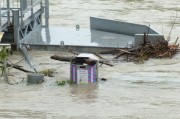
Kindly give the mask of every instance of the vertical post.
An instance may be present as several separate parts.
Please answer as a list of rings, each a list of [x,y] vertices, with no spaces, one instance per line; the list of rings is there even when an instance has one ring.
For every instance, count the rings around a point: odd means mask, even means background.
[[[34,5],[33,0],[31,0],[31,18],[33,22],[34,20],[33,24],[33,28],[35,27],[36,21],[35,23],[34,12],[34,8],[33,3]]]
[[[11,1],[7,0],[7,9],[8,13],[7,11],[7,16],[8,26],[10,23],[10,2]]]
[[[23,5],[24,0],[20,0],[20,11],[21,21],[21,25],[23,23],[23,19],[24,11],[25,10],[24,7],[24,3]],[[19,18],[19,15],[18,16]]]
[[[33,14],[33,0],[31,0],[31,17]]]
[[[13,32],[14,38],[14,42],[18,51],[19,47],[19,44],[20,46],[19,41],[19,10],[14,10],[12,11],[13,13],[13,28],[14,34]]]
[[[1,4],[0,6],[0,27],[1,25]]]
[[[45,0],[45,27],[46,39],[46,43],[49,44],[51,40],[49,28],[49,0]]]
[[[27,8],[27,0],[22,0],[20,1],[20,0],[16,2],[20,2],[20,7],[23,9],[21,10],[26,10]],[[18,7],[17,6],[17,8],[18,8]]]
[[[43,9],[43,2],[41,0],[40,5],[41,12]],[[41,24],[42,26],[42,14],[40,18]]]
[[[49,27],[49,0],[45,0],[45,26],[48,27]]]

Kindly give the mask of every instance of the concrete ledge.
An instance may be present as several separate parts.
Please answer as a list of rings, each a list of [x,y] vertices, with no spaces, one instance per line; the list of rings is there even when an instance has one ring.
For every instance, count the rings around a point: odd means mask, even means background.
[[[43,51],[58,51],[65,52],[69,50],[70,49],[74,51],[76,51],[80,53],[86,52],[87,53],[93,53],[106,50],[117,49],[117,48],[98,47],[89,46],[91,47],[83,46],[66,46],[52,45],[30,45],[30,48],[34,50]]]

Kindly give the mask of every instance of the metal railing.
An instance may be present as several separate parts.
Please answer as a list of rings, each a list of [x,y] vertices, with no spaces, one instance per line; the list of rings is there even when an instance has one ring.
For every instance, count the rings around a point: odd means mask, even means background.
[[[19,10],[19,14],[20,22],[22,23],[23,20],[28,17],[33,15],[37,10],[42,9],[46,6],[47,7],[49,3],[48,4],[48,0],[0,0],[2,1],[0,7],[0,27],[2,24],[2,20],[6,19],[6,20],[9,24],[12,19],[12,12],[10,11],[15,10]],[[49,11],[49,8],[48,9]]]
[[[11,23],[8,21],[10,21],[9,17],[3,17],[5,16],[9,16],[9,11],[8,13],[9,9],[5,9],[4,10],[4,6],[6,6],[6,8],[10,7],[8,5],[10,4],[7,4],[7,0],[5,3],[5,0],[1,0],[0,7],[0,31],[1,31],[9,24],[7,23]]]
[[[7,24],[9,25],[12,19],[12,15],[11,10],[14,9],[19,9],[20,8],[19,5],[20,7],[20,2],[19,1],[21,0],[1,0],[0,9],[0,26],[4,26],[2,25]]]

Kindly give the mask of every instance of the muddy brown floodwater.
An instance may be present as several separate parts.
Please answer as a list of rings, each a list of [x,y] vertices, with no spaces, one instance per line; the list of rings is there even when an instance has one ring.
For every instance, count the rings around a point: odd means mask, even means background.
[[[27,74],[13,69],[10,70],[11,80],[19,82],[18,84],[12,85],[8,85],[1,77],[0,84],[0,119],[179,119],[180,117],[180,62],[180,55],[178,54],[171,59],[151,59],[143,64],[138,64],[116,61],[114,67],[110,67],[104,65],[100,67],[100,78],[107,78],[107,82],[100,81],[94,84],[80,85],[73,85],[57,86],[56,81],[59,80],[69,80],[69,63],[51,60],[49,57],[53,54],[61,54],[61,52],[30,51],[35,67],[39,70],[50,68],[56,69],[55,77],[45,77],[45,82],[38,85],[28,85],[27,87],[26,78]],[[89,0],[91,1],[83,0],[68,0],[52,0],[50,3],[50,27],[73,27],[77,24],[84,28],[89,28],[89,18],[90,16],[107,18],[150,25],[162,33],[167,37],[171,28],[172,22],[173,21],[172,16],[176,16],[176,13],[179,14],[180,2],[179,0],[120,0]],[[174,42],[179,35],[180,28],[179,23],[179,16],[178,16],[171,35],[171,41]],[[16,62],[22,59],[22,55],[16,53],[9,57],[11,61]],[[18,65],[22,65],[26,68],[28,68],[27,64],[23,61]],[[104,56],[110,58],[112,56]]]

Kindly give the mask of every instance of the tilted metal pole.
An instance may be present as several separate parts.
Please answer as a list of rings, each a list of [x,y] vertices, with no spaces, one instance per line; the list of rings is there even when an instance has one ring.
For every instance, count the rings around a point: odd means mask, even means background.
[[[23,55],[28,64],[29,64],[30,68],[34,69],[36,71],[34,67],[31,62],[30,57],[28,54],[27,47],[26,49],[25,45],[21,44],[23,45],[19,45],[21,46],[19,47],[21,52],[22,52]]]

